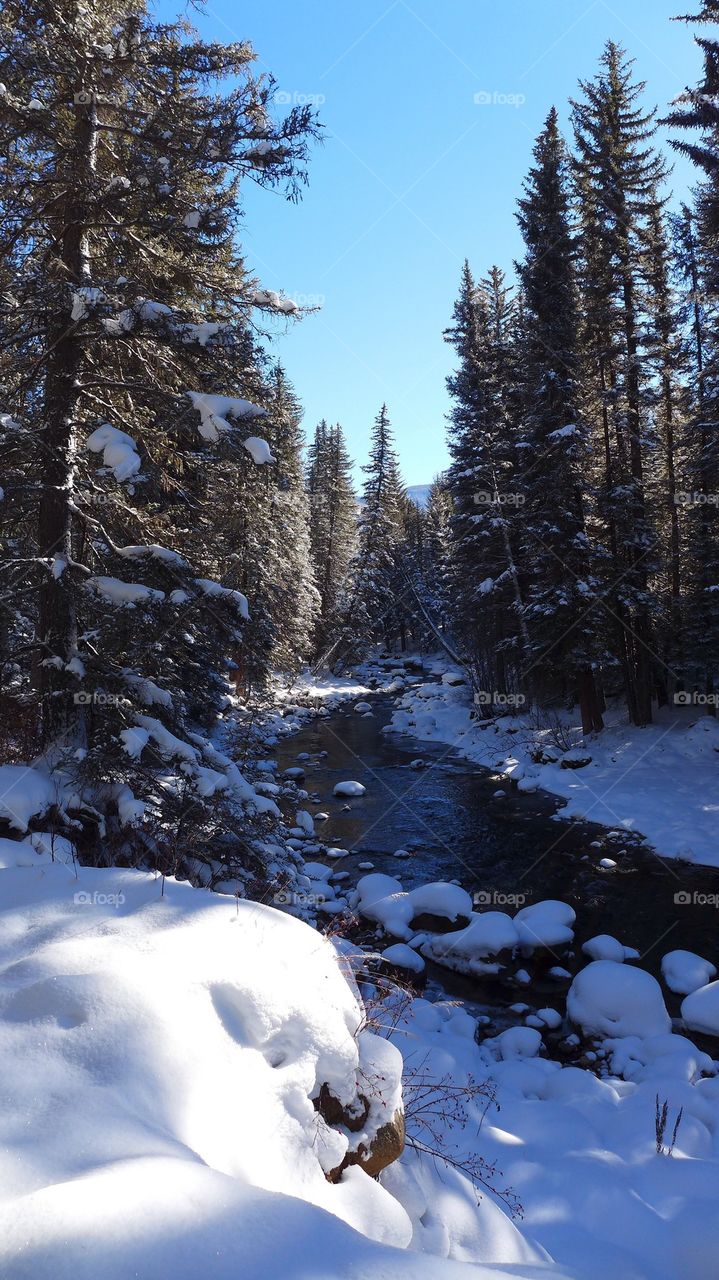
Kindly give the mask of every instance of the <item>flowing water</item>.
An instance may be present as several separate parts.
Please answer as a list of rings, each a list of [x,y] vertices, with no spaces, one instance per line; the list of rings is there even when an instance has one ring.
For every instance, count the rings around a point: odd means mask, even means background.
[[[481,767],[465,761],[449,747],[381,733],[392,715],[393,699],[385,694],[370,697],[374,714],[368,718],[354,712],[352,702],[279,744],[276,755],[281,770],[297,765],[297,755],[309,752],[304,787],[321,801],[308,809],[330,813],[329,821],[317,824],[318,840],[350,851],[334,868],[350,872],[352,883],[364,873],[357,864],[372,861],[375,869],[398,877],[406,889],[435,880],[456,880],[477,897],[478,908],[509,911],[551,897],[570,902],[577,913],[576,945],[603,932],[640,951],[642,966],[657,974],[663,953],[680,947],[695,951],[719,965],[719,905],[719,871],[663,860],[636,837],[608,838],[607,828],[557,818],[564,802],[544,792],[522,795]],[[364,797],[347,799],[332,796],[335,783],[352,778],[367,787]],[[455,992],[482,997],[481,982],[444,977],[444,985]],[[606,871],[597,865],[602,857],[614,857],[618,868]],[[411,855],[400,860],[393,855],[402,848]],[[419,756],[425,763],[424,769],[410,767]],[[503,799],[493,797],[500,785],[507,793]]]

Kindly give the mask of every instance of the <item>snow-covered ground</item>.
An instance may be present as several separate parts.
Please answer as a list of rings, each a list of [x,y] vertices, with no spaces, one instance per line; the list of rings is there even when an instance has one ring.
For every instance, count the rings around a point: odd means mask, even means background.
[[[566,717],[559,747],[554,730],[517,713],[486,722],[472,718],[472,694],[460,670],[442,657],[426,663],[427,670],[441,681],[408,688],[402,694],[392,721],[394,730],[423,740],[444,742],[469,759],[490,768],[517,783],[521,791],[543,789],[566,799],[562,818],[584,818],[618,830],[644,834],[661,856],[719,868],[719,719],[702,714],[700,708],[683,707],[660,711],[654,725],[638,729],[609,711],[604,732],[584,738],[575,718]],[[570,767],[589,758],[583,767]]]
[[[564,1021],[563,1005],[518,1018],[518,1024],[477,1044],[478,1021],[455,1003],[392,995],[365,1012],[351,973],[363,957],[280,912],[132,870],[74,868],[61,841],[52,854],[25,841],[0,842],[0,1069],[4,1103],[0,1117],[0,1273],[9,1280],[195,1279],[306,1280],[400,1278],[430,1280],[508,1276],[576,1280],[714,1280],[719,1239],[719,1083],[712,1060],[670,1029],[661,988],[647,973],[609,960],[591,962],[574,981],[568,1001],[576,1022],[597,1037],[603,1077],[544,1057],[543,1038]],[[401,1066],[410,1146],[376,1181],[354,1166],[331,1184],[324,1174],[395,1112]],[[325,1122],[313,1104],[323,1083],[346,1106],[363,1094],[371,1103],[362,1135]],[[455,885],[418,892],[413,909],[458,916],[467,906]],[[656,1152],[656,1096],[669,1107],[664,1143],[668,1147],[681,1109],[673,1156]],[[471,1176],[479,1170],[508,1200],[485,1190],[479,1200]],[[686,976],[688,960],[675,957],[670,970]],[[513,1221],[507,1205],[519,1201],[524,1214]],[[443,1149],[450,1163],[417,1148]]]

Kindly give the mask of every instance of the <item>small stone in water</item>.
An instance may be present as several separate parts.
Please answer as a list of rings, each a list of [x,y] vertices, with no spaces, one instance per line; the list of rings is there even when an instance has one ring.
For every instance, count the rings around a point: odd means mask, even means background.
[[[375,864],[369,861],[363,861],[358,864],[358,868],[362,870],[369,870],[373,869]]]
[[[604,869],[611,869],[616,868],[617,864],[615,860],[605,857],[600,860],[599,866]]]
[[[506,791],[502,789],[497,789],[493,794],[493,798],[504,798],[506,795]]]

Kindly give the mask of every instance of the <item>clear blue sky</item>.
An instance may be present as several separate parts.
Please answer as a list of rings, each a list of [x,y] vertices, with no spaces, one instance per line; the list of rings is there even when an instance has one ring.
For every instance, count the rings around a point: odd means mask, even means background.
[[[261,67],[272,71],[284,95],[318,95],[327,138],[312,157],[309,186],[299,207],[272,194],[247,190],[245,244],[248,261],[267,287],[284,289],[290,295],[322,295],[323,307],[279,338],[275,346],[305,406],[305,430],[310,433],[319,417],[342,421],[356,462],[364,461],[371,423],[382,401],[389,405],[406,484],[425,483],[446,464],[444,416],[448,407],[444,381],[453,355],[442,339],[457,290],[462,259],[467,255],[477,275],[495,261],[509,271],[521,248],[513,206],[531,159],[531,148],[552,103],[558,107],[566,131],[569,99],[579,79],[593,76],[605,40],[618,39],[636,60],[636,71],[647,83],[647,102],[662,109],[688,83],[696,82],[701,62],[689,28],[669,18],[693,6],[681,0],[459,0],[242,0],[212,0],[193,20],[207,38],[252,40]],[[677,197],[685,194],[695,175],[685,163],[676,161],[672,184]],[[162,16],[177,11],[171,0],[161,0]],[[474,101],[477,94],[491,97],[489,104]]]

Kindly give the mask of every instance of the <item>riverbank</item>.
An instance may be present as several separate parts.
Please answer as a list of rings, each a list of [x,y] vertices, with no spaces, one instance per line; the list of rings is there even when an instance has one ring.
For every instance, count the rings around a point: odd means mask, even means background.
[[[463,672],[443,657],[434,657],[425,663],[430,681],[402,692],[392,722],[392,731],[412,738],[442,743],[495,773],[525,792],[544,790],[564,799],[561,818],[593,821],[620,833],[643,834],[661,857],[714,868],[719,867],[719,720],[703,714],[701,707],[681,707],[659,711],[656,724],[638,729],[610,708],[604,732],[585,736],[572,714],[537,722],[522,714],[508,714],[485,722],[473,717],[474,703]]]

